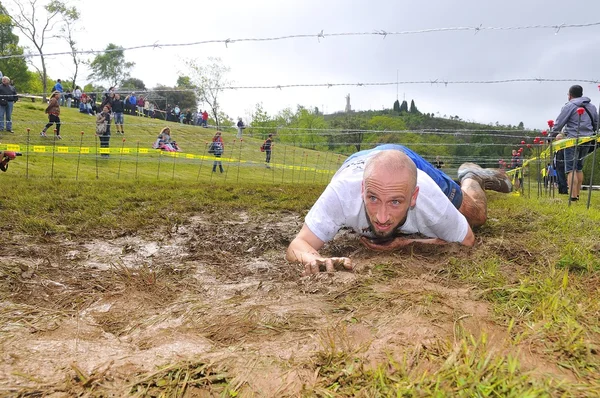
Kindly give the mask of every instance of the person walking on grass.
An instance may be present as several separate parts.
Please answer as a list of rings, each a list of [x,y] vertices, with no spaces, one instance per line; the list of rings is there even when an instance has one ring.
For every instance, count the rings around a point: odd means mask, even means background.
[[[96,134],[100,140],[100,148],[109,148],[110,135],[110,109],[108,105],[105,105],[101,113],[97,113],[96,126]],[[108,153],[102,153],[101,156],[102,158],[106,158],[110,157]]]
[[[272,134],[269,134],[268,137],[263,144],[263,148],[266,155],[265,161],[267,169],[268,168],[270,168],[270,164],[272,148],[273,143],[272,142]]]
[[[62,139],[60,132],[61,123],[59,115],[60,115],[60,106],[59,102],[62,94],[60,91],[54,91],[51,96],[49,100],[48,105],[45,111],[48,116],[49,121],[43,129],[40,135],[43,137],[47,137],[46,130],[54,124],[56,125],[56,139]]]
[[[219,168],[222,174],[224,170],[220,159],[224,150],[224,144],[221,132],[217,131],[212,140],[211,145],[209,149],[209,153],[212,153],[216,158],[213,164],[212,172],[216,172],[217,165]]]

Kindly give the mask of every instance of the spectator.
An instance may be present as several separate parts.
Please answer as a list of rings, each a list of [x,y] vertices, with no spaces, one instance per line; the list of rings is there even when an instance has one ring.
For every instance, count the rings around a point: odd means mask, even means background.
[[[74,107],[79,107],[80,101],[81,101],[82,91],[80,87],[78,86],[76,86],[74,91],[73,92]]]
[[[171,138],[171,132],[169,127],[164,127],[158,136],[156,141],[153,146],[154,149],[160,149],[169,152],[173,152],[180,151],[180,149],[175,141]]]
[[[149,117],[154,118],[155,116],[155,104],[153,102],[149,102],[149,105],[148,109],[149,113]]]
[[[523,184],[523,179],[522,160],[522,156],[518,151],[513,149],[512,151],[511,164],[511,169],[516,169],[514,185],[514,191],[518,191]]]
[[[124,102],[120,98],[120,94],[116,93],[112,102],[112,106],[113,116],[116,128],[116,133],[124,134],[124,130],[123,126],[124,122]]]
[[[559,115],[556,119],[553,128],[553,135],[558,134],[565,127],[566,138],[586,137],[594,134],[598,126],[598,112],[595,106],[591,102],[590,98],[583,96],[583,88],[579,85],[574,85],[569,88],[568,95],[568,101],[562,108]],[[588,153],[590,148],[589,144],[581,146],[564,148],[565,171],[570,192],[570,201],[575,201],[579,200],[579,195],[583,181],[583,160]],[[580,115],[576,112],[580,107],[584,109],[584,113]]]
[[[96,134],[100,140],[100,148],[109,148],[110,132],[110,109],[108,105],[106,105],[102,108],[102,112],[98,113],[96,117]],[[101,158],[109,158],[109,153],[101,153]]]
[[[89,98],[86,96],[82,96],[79,105],[79,109],[80,113],[86,113],[90,115],[94,114],[90,103],[88,102]]]
[[[220,131],[217,131],[212,140],[211,145],[209,149],[209,153],[212,153],[216,158],[213,164],[212,172],[216,172],[217,164],[222,174],[224,170],[222,164],[220,160],[221,156],[224,151],[224,145],[222,137]]]
[[[57,91],[54,91],[51,96],[47,107],[44,113],[48,114],[49,122],[45,126],[40,134],[43,137],[47,137],[46,130],[54,124],[56,125],[56,139],[62,139],[60,132],[61,123],[59,115],[60,115],[60,104],[61,92]]]
[[[180,118],[180,115],[181,111],[178,105],[176,104],[172,111],[174,116],[173,122],[179,122]]]
[[[198,110],[195,116],[195,125],[197,126],[201,126],[202,124],[202,112],[199,110]]]
[[[61,79],[57,79],[56,83],[52,89],[53,93],[57,91],[60,93],[60,104],[61,106],[64,105],[64,98],[63,94],[64,90],[61,81]]]
[[[109,109],[112,109],[115,94],[114,91],[114,87],[111,87],[108,91],[104,93],[103,99],[100,108],[104,110],[104,107],[108,105]]]
[[[137,99],[134,92],[132,92],[129,96],[129,104],[128,102],[129,110],[130,114],[135,115],[135,112],[137,104]]]
[[[179,120],[180,124],[184,124],[185,117],[185,113],[182,111],[180,111],[179,118]]]
[[[140,96],[137,100],[137,110],[138,116],[143,117],[144,115],[144,103],[145,101],[143,96]]]
[[[566,195],[569,193],[568,190],[567,180],[565,172],[565,166],[564,149],[556,151],[553,159],[554,165],[557,175],[558,193]],[[564,135],[560,132],[555,138],[556,142],[557,141],[564,139]]]
[[[71,104],[72,102],[73,96],[70,90],[66,90],[65,94],[64,95],[65,100],[67,109],[68,108],[71,108]]]
[[[208,114],[206,110],[204,110],[204,112],[202,114],[202,123],[205,129],[207,126],[208,118]]]
[[[185,116],[185,118],[184,123],[190,125],[192,124],[192,113],[190,109],[187,109]]]
[[[270,164],[272,147],[272,134],[269,134],[268,137],[263,144],[264,151],[266,155],[265,163],[267,168],[270,168]]]
[[[3,131],[5,127],[4,124],[6,119],[6,131],[13,133],[12,126],[12,115],[14,104],[18,99],[16,89],[10,83],[10,79],[8,76],[4,76],[1,78],[0,91],[0,131]]]
[[[149,109],[150,103],[147,99],[144,99],[144,114],[146,117],[150,117]]]
[[[444,163],[445,162],[441,161],[440,156],[436,156],[436,160],[434,164],[434,166],[438,169],[440,169],[444,167]]]
[[[242,138],[243,129],[247,128],[246,127],[243,122],[241,117],[238,118],[237,127],[237,134],[236,138],[241,140]]]

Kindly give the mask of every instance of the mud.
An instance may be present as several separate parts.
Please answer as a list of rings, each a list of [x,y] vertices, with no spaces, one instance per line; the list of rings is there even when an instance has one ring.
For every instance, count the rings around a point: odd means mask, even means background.
[[[286,263],[283,252],[303,223],[297,214],[253,214],[243,213],[197,216],[176,227],[109,239],[49,240],[37,243],[20,236],[12,236],[0,260],[0,394],[15,395],[34,391],[54,392],[55,396],[73,395],[73,385],[82,381],[76,370],[88,375],[87,385],[112,396],[128,395],[136,378],[172,363],[200,361],[227,371],[229,385],[248,395],[293,396],[315,383],[314,363],[318,353],[332,349],[332,344],[363,356],[375,366],[391,355],[398,358],[419,347],[426,347],[440,340],[453,342],[467,334],[486,334],[497,350],[507,349],[506,327],[501,327],[477,291],[447,275],[445,267],[449,260],[471,255],[468,250],[452,245],[437,248],[415,247],[399,253],[383,254],[365,250],[353,234],[344,233],[324,250],[324,255],[352,255],[356,271],[301,277],[301,267]],[[528,258],[527,251],[508,248],[515,264]],[[506,249],[497,244],[497,252]]]

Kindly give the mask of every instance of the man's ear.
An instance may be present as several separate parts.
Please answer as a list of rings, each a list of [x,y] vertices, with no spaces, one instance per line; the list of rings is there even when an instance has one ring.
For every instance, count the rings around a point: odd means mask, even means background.
[[[418,196],[419,190],[419,186],[416,186],[411,197],[410,207],[412,208],[416,205],[416,201]]]

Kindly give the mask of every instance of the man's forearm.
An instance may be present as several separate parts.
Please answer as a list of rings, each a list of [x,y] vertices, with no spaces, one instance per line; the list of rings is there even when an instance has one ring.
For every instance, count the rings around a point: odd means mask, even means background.
[[[290,244],[287,250],[286,255],[286,259],[291,262],[298,262],[304,264],[313,260],[316,258],[320,257],[320,255],[316,249],[312,247],[309,243],[304,240],[299,238],[295,238]]]

